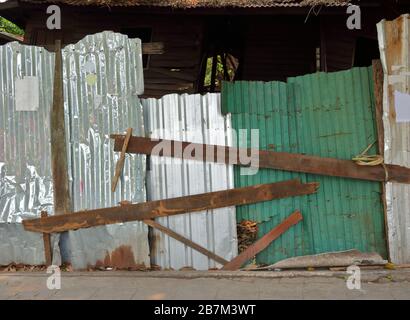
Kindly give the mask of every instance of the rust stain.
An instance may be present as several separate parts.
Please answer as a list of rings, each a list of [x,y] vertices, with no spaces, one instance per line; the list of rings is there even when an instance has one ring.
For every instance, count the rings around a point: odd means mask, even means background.
[[[386,49],[386,61],[388,73],[389,75],[393,75],[395,72],[392,70],[394,66],[400,66],[402,62],[401,60],[403,45],[402,40],[403,30],[404,16],[402,16],[393,21],[386,22],[386,40],[387,44]],[[397,84],[395,85],[388,84],[389,113],[389,117],[391,121],[395,121],[396,115],[394,104],[394,91],[397,87]]]
[[[144,271],[148,268],[143,264],[137,264],[135,260],[134,254],[133,254],[131,246],[122,245],[110,253],[108,251],[103,261],[99,259],[96,263],[96,268],[103,267],[110,267],[119,270],[140,271]]]

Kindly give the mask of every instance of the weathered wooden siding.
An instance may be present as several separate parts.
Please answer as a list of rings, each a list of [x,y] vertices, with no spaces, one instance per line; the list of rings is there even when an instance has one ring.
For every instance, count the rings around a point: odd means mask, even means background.
[[[191,93],[196,91],[196,80],[198,76],[201,59],[201,51],[203,28],[201,20],[191,16],[187,16],[182,19],[177,16],[157,15],[120,14],[110,15],[94,13],[89,15],[85,9],[80,12],[63,13],[62,31],[49,30],[45,27],[46,23],[46,14],[39,12],[30,19],[27,25],[25,38],[27,43],[44,46],[52,50],[55,39],[61,39],[64,44],[75,43],[88,34],[92,34],[106,30],[120,32],[124,28],[152,28],[152,42],[163,42],[165,46],[165,53],[160,55],[150,55],[147,69],[144,71],[145,83],[145,96],[158,97],[168,93]]]

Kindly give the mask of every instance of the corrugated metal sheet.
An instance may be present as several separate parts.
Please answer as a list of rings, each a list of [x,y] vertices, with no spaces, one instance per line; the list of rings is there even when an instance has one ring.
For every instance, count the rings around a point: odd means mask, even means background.
[[[52,70],[54,63],[54,55],[41,48],[21,45],[15,42],[0,47],[0,88],[1,92],[0,99],[0,223],[11,223],[20,222],[25,218],[38,217],[43,209],[50,211],[53,205],[51,168],[51,154],[49,140],[49,114],[52,101]],[[16,111],[15,102],[15,81],[26,76],[35,76],[39,78],[39,93],[40,108],[35,112]]]
[[[363,68],[357,68],[347,71],[332,73],[319,73],[288,79],[288,83],[276,82],[247,82],[223,83],[222,102],[223,113],[232,112],[232,125],[234,129],[260,129],[260,149],[307,154],[344,159],[350,159],[364,150],[368,145],[376,140],[372,75],[371,69]],[[237,220],[249,219],[259,222],[259,236],[264,235],[296,209],[300,209],[304,218],[303,222],[292,228],[273,243],[257,257],[258,262],[271,264],[289,257],[352,249],[379,253],[386,256],[383,210],[380,199],[381,185],[378,183],[264,169],[254,176],[241,176],[239,169],[235,169],[235,187],[286,180],[298,177],[304,182],[320,181],[320,188],[317,194],[307,196],[290,198],[246,206],[237,207]],[[375,152],[374,148],[369,152]]]
[[[381,55],[385,77],[384,84],[384,92],[383,115],[385,150],[385,162],[389,164],[395,164],[403,166],[410,167],[410,123],[397,123],[395,117],[395,110],[394,91],[410,94],[410,80],[408,75],[410,71],[410,45],[409,36],[410,32],[409,23],[410,15],[404,15],[393,21],[382,21],[377,25]],[[410,263],[410,185],[395,183],[387,183],[386,188],[388,234],[390,259],[394,263]]]
[[[221,145],[231,145],[230,128],[230,117],[223,117],[220,111],[220,94],[194,95],[182,95],[172,94],[164,96],[161,100],[151,99],[143,100],[146,124],[147,136],[154,138],[161,138],[200,143],[207,143]],[[198,161],[150,156],[150,170],[147,177],[149,200],[156,200],[222,190],[233,188],[233,168],[224,164],[206,163]],[[158,219],[159,223],[188,238],[229,261],[237,255],[237,245],[235,207],[229,207],[173,217],[162,218]],[[179,269],[183,267],[192,267],[199,270],[205,270],[216,267],[216,263],[212,260],[179,242],[159,232],[154,232],[154,244],[153,253],[154,263],[164,268]]]
[[[132,126],[134,135],[144,135],[143,112],[138,96],[143,92],[142,52],[140,39],[128,39],[127,36],[111,32],[105,32],[88,36],[76,44],[65,47],[63,51],[64,92],[65,98],[66,124],[69,132],[67,136],[69,148],[68,155],[70,160],[72,197],[74,210],[91,209],[116,206],[120,201],[145,202],[145,171],[146,161],[143,155],[127,155],[122,176],[115,193],[111,193],[111,183],[119,153],[113,153],[110,134],[122,132]],[[71,253],[71,261],[74,268],[81,269],[97,264],[123,267],[141,265],[149,266],[148,228],[141,221],[118,225],[113,225],[86,230],[80,230],[69,233],[68,242]],[[116,251],[127,250],[121,261],[115,261]]]
[[[127,155],[122,178],[115,193],[111,193],[111,178],[114,174],[115,163],[119,156],[113,152],[109,135],[132,127],[135,134],[144,134],[142,107],[137,96],[143,92],[141,41],[111,32],[105,32],[87,37],[75,45],[70,45],[63,50],[66,127],[69,171],[74,210],[90,209],[117,205],[122,200],[137,202],[145,201],[145,156]],[[38,216],[42,209],[53,213],[53,202],[50,154],[49,112],[52,101],[54,55],[41,48],[24,46],[13,43],[0,48],[1,59],[0,152],[0,194],[1,222],[19,222],[23,219]],[[71,232],[63,239],[70,251],[62,253],[72,260],[74,269],[80,269],[97,265],[107,265],[132,268],[142,265],[149,266],[148,228],[142,223],[136,222]],[[14,79],[33,74],[40,78],[40,109],[34,112],[15,112]],[[0,263],[11,260],[18,263],[36,264],[44,258],[42,242],[32,240],[34,236],[30,233],[20,232],[21,243],[32,243],[32,250],[38,253],[30,259],[18,253],[9,242],[4,243],[0,252]]]
[[[11,263],[44,264],[45,260],[43,241],[41,234],[26,232],[20,223],[22,219],[38,217],[42,210],[51,210],[53,205],[53,191],[50,167],[51,154],[49,140],[49,123],[48,119],[53,88],[48,85],[52,80],[50,77],[52,68],[54,64],[54,56],[42,48],[21,45],[15,42],[0,47],[0,191],[0,265],[7,265]],[[15,81],[26,76],[36,76],[40,79],[39,93],[40,109],[35,112],[15,111]],[[52,244],[58,243],[58,237],[52,237]],[[54,255],[57,259],[59,255],[57,251]]]

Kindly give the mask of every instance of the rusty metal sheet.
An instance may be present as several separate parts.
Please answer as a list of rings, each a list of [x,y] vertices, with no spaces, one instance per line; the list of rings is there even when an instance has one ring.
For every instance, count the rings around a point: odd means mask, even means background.
[[[377,26],[380,50],[384,73],[383,115],[384,135],[384,145],[385,163],[390,164],[395,164],[410,167],[410,122],[398,123],[396,117],[395,102],[395,91],[405,94],[410,94],[410,17],[407,13],[393,21],[381,21]],[[394,263],[410,263],[410,185],[395,183],[386,183],[387,218],[388,238],[390,259]]]

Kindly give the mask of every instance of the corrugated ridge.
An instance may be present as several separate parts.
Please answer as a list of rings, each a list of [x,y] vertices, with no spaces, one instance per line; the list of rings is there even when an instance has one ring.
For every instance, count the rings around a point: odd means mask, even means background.
[[[350,159],[376,140],[375,123],[373,116],[373,89],[371,68],[356,68],[348,71],[333,73],[318,73],[288,79],[288,83],[274,82],[247,82],[225,83],[222,92],[225,112],[232,112],[233,129],[260,128],[260,148],[267,150],[301,153],[344,159]],[[370,182],[272,170],[261,169],[256,176],[241,176],[239,170],[235,167],[235,186],[238,187],[261,183],[280,181],[298,177],[304,182],[319,181],[321,186],[317,194],[274,201],[237,208],[237,220],[249,219],[261,222],[259,236],[265,234],[296,209],[300,209],[304,217],[304,221],[284,234],[258,256],[258,263],[272,263],[288,257],[354,248],[366,251],[375,251],[385,255],[383,212],[380,200],[380,184]],[[373,147],[370,153],[375,153],[377,149]]]
[[[159,99],[150,99],[142,100],[144,106],[147,136],[185,141],[223,145],[231,145],[231,139],[229,134],[230,124],[230,117],[224,118],[220,112],[220,94],[194,95],[183,95],[171,94]],[[233,188],[233,167],[222,164],[208,163],[197,161],[189,161],[173,158],[167,158],[150,156],[150,170],[148,174],[148,194],[149,200],[155,200],[222,190]],[[231,207],[184,215],[158,219],[159,223],[175,231],[228,260],[232,259],[237,253],[235,207]],[[180,269],[187,266],[203,270],[216,267],[215,262],[177,241],[159,232],[154,232],[154,262],[164,268]]]
[[[51,160],[51,153],[49,141],[49,124],[48,119],[51,105],[52,89],[49,84],[52,83],[52,67],[54,63],[54,56],[43,48],[22,45],[14,42],[0,47],[1,66],[0,71],[0,112],[1,116],[0,121],[0,222],[20,222],[23,218],[38,217],[42,210],[51,210],[53,203],[52,195]],[[15,112],[15,80],[26,76],[36,76],[40,78],[39,85],[39,91],[40,107],[38,111],[32,112]]]

